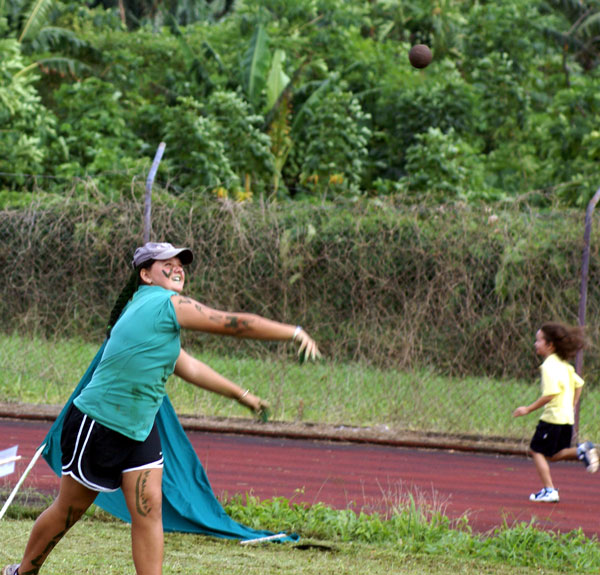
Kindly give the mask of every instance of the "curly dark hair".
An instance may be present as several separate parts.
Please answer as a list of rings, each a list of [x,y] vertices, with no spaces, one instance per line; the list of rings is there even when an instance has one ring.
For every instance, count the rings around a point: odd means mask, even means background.
[[[584,348],[586,342],[583,328],[579,326],[570,327],[560,323],[552,322],[547,322],[542,325],[540,329],[546,342],[553,345],[556,353],[562,360],[570,360],[576,355],[578,351]]]

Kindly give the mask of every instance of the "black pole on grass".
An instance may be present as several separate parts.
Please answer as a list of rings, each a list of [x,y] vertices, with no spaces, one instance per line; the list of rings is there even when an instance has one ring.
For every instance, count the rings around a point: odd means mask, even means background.
[[[585,327],[585,321],[587,298],[587,294],[589,275],[590,243],[593,212],[600,198],[600,187],[594,195],[588,204],[586,211],[584,237],[584,242],[582,262],[579,310],[578,318],[580,327]],[[583,365],[583,349],[576,354],[575,369],[581,377]],[[579,425],[579,403],[575,409],[574,441],[577,440]]]

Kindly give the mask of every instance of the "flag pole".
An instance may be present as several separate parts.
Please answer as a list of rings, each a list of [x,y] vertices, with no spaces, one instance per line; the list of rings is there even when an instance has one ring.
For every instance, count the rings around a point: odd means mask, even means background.
[[[16,455],[1,459],[0,460],[0,467],[9,463],[15,462],[21,459],[23,457]]]
[[[273,535],[267,536],[246,540],[240,541],[240,545],[248,545],[281,539],[282,539],[288,536],[285,532]]]
[[[8,508],[12,502],[18,491],[28,474],[31,470],[41,455],[43,451],[46,446],[45,442],[44,444],[40,446],[27,467],[11,493],[9,497],[0,511],[0,520],[2,519]]]

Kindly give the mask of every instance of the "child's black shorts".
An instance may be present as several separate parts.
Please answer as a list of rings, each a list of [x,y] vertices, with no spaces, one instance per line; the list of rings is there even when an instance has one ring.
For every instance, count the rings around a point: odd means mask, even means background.
[[[147,440],[142,442],[134,440],[104,426],[83,413],[72,404],[66,414],[61,435],[62,465],[62,475],[69,475],[86,487],[94,491],[105,492],[116,491],[121,485],[122,473],[140,469],[163,468],[162,450],[159,434],[155,423]]]
[[[531,451],[540,453],[547,457],[551,457],[560,451],[571,446],[573,426],[569,424],[556,424],[550,423],[540,420],[537,426],[533,437],[530,444]]]

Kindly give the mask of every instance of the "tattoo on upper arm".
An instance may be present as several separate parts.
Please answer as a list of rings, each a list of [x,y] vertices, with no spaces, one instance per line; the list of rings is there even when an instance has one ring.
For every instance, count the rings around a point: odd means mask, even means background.
[[[237,334],[243,333],[249,330],[250,328],[251,321],[245,319],[241,319],[236,315],[226,315],[222,313],[211,313],[210,308],[207,308],[201,304],[192,300],[185,298],[180,298],[180,303],[193,303],[196,310],[201,314],[207,316],[209,321],[222,326],[227,329],[231,329]]]
[[[241,320],[236,316],[227,316],[225,326],[227,328],[233,329],[238,333],[242,333],[248,330],[250,326],[248,320]]]
[[[191,298],[185,297],[180,297],[177,299],[177,303],[180,304],[184,305],[185,304],[189,304],[193,303],[193,300]]]

